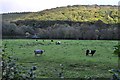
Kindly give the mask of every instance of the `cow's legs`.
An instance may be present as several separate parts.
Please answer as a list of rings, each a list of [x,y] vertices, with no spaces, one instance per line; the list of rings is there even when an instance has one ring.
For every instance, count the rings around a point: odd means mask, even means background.
[[[88,56],[89,52],[89,50],[86,50],[86,56]]]
[[[93,57],[93,54],[92,55]]]
[[[86,53],[86,56],[88,56],[88,53]]]

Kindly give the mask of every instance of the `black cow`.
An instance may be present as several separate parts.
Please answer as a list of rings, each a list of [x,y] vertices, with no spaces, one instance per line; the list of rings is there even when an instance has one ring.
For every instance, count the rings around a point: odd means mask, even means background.
[[[53,42],[53,40],[50,41]]]
[[[90,54],[93,56],[96,51],[97,50],[86,50],[86,56],[88,56]]]

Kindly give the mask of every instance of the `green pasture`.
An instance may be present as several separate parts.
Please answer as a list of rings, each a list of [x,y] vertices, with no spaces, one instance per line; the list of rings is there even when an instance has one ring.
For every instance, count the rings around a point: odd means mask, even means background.
[[[61,70],[61,68],[60,64],[63,64],[63,76],[66,78],[76,78],[93,77],[103,77],[108,78],[112,76],[112,74],[108,72],[108,70],[114,68],[114,69],[117,68],[117,62],[118,59],[116,55],[112,54],[114,50],[113,49],[114,46],[118,44],[118,42],[117,41],[107,40],[55,40],[52,42],[49,40],[40,40],[37,41],[32,39],[31,40],[23,39],[6,39],[2,41],[3,48],[5,43],[6,44],[5,53],[9,53],[8,54],[17,58],[18,58],[18,62],[17,63],[23,66],[24,66],[25,70],[31,69],[29,68],[32,66],[37,66],[36,74],[37,78],[56,78],[60,77],[58,75]],[[87,49],[91,49],[96,50],[96,52],[93,57],[91,56],[86,56],[85,54],[85,50]],[[42,49],[46,51],[41,55],[35,56],[34,54],[34,50],[37,49]],[[55,42],[57,41],[61,41],[61,45],[56,45]]]

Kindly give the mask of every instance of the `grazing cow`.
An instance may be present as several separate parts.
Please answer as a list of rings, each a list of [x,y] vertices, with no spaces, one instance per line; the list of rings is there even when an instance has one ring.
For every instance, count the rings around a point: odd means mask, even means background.
[[[97,50],[86,50],[86,56],[88,56],[90,54],[93,56],[96,51]]]
[[[60,45],[61,43],[62,42],[58,41],[57,40],[56,45]]]
[[[35,40],[38,41],[38,39]]]
[[[53,40],[50,41],[53,42]]]
[[[34,50],[35,55],[39,54],[42,55],[44,51],[45,53],[45,50]]]

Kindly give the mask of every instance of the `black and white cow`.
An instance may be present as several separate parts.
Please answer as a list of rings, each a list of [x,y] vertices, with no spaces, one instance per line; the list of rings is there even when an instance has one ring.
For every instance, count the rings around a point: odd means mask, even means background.
[[[86,50],[86,56],[88,56],[90,54],[93,56],[96,51],[97,50]]]
[[[35,55],[39,54],[42,55],[43,53],[44,51],[45,53],[45,50],[41,50],[37,49],[39,50],[34,50]]]
[[[61,43],[61,41],[57,41],[56,44],[56,45],[60,45]]]

